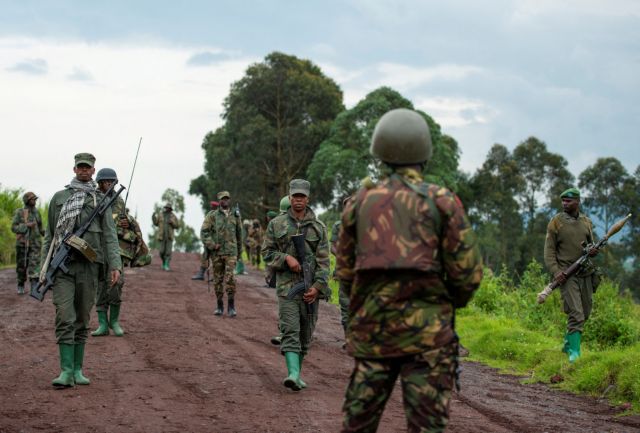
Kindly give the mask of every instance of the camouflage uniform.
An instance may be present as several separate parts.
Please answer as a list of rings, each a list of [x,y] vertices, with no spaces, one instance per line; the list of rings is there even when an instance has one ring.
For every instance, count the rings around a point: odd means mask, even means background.
[[[341,319],[341,324],[346,334],[347,320],[348,322],[349,295],[346,288],[341,284],[339,288],[339,304]],[[330,239],[332,251],[337,251],[337,247],[339,231],[341,226],[341,221],[337,220],[333,225]],[[336,272],[338,268],[334,269],[333,278],[336,279]]]
[[[19,287],[23,286],[27,278],[32,281],[37,281],[40,271],[40,250],[44,233],[42,219],[38,210],[35,206],[26,206],[15,211],[12,222],[11,228],[12,232],[16,234],[16,266],[17,282]],[[28,227],[26,223],[31,223],[35,224],[32,228]],[[38,198],[32,193],[26,193],[25,198],[29,194],[33,194],[33,197]]]
[[[209,254],[212,259],[214,276],[214,286],[218,305],[222,305],[224,293],[224,286],[226,286],[227,297],[230,308],[234,308],[234,302],[236,287],[234,272],[236,265],[242,250],[242,230],[240,218],[233,209],[220,209],[209,212],[206,216],[201,228],[201,239]]]
[[[251,264],[257,267],[260,265],[261,259],[261,255],[260,250],[262,243],[263,232],[258,220],[254,220],[251,225],[248,233],[249,255],[248,257]]]
[[[179,227],[178,219],[172,211],[171,207],[165,206],[164,210],[160,213],[154,213],[152,216],[152,221],[154,225],[158,227],[156,238],[159,244],[159,253],[163,263],[163,268],[168,271],[172,253],[174,236],[174,230]]]

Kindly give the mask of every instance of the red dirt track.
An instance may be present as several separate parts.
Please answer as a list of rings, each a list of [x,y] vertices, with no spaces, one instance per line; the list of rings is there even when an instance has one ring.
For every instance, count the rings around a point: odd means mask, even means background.
[[[296,394],[281,385],[285,370],[284,359],[268,339],[277,331],[277,312],[274,290],[266,288],[260,272],[249,268],[249,275],[238,276],[237,318],[213,317],[214,295],[207,292],[207,283],[190,279],[199,264],[197,255],[175,253],[170,272],[161,271],[157,255],[150,266],[126,271],[121,323],[126,333],[124,337],[90,337],[86,350],[84,372],[93,382],[89,385],[56,391],[49,383],[59,373],[57,351],[53,330],[54,310],[49,293],[42,304],[29,297],[15,295],[15,271],[0,270],[0,432],[338,432],[341,424],[341,406],[352,363],[342,349],[342,334],[337,307],[322,303],[314,344],[305,362],[302,376],[310,387]],[[496,374],[494,370],[476,363],[464,362],[461,393],[454,396],[448,433],[491,432],[640,432],[640,416],[618,417],[617,410],[602,402],[553,390],[543,385],[521,385],[517,377]],[[379,432],[403,432],[406,428],[398,387],[384,413]],[[92,330],[97,326],[95,312],[92,316]]]

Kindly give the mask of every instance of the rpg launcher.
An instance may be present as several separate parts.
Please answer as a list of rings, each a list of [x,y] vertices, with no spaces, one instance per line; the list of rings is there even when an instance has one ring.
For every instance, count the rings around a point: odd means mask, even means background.
[[[556,288],[563,284],[565,280],[578,272],[587,261],[589,257],[589,253],[594,250],[598,251],[605,246],[610,238],[611,237],[620,231],[632,215],[628,213],[628,215],[614,224],[603,238],[593,245],[587,245],[584,249],[583,255],[566,269],[559,276],[554,278],[537,296],[537,302],[540,304],[544,303],[546,299],[552,292]]]
[[[303,280],[295,284],[289,291],[287,295],[287,299],[293,299],[297,294],[304,293],[312,286],[312,277],[310,265],[306,258],[305,247],[305,234],[292,235],[291,239],[296,253],[296,257],[301,266],[303,275]],[[313,303],[306,303],[307,314],[310,315],[314,314],[315,302]]]
[[[100,201],[87,220],[76,230],[66,235],[63,239],[52,258],[43,281],[40,281],[36,287],[31,290],[30,296],[42,302],[46,293],[54,284],[56,274],[60,270],[66,274],[69,272],[68,265],[71,258],[72,251],[75,250],[93,263],[96,259],[96,253],[86,241],[82,237],[86,232],[95,218],[103,216],[115,201],[125,187],[121,185],[118,191],[110,197],[110,193],[115,189],[115,182],[105,194]]]

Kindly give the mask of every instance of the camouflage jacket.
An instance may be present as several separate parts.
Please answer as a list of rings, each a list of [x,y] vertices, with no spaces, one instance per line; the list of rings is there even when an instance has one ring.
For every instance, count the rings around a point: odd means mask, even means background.
[[[144,266],[150,263],[150,259],[148,247],[144,241],[139,224],[133,216],[126,212],[124,200],[119,196],[112,207],[112,214],[116,229],[119,245],[120,254],[124,265],[135,266]],[[120,226],[120,222],[123,218],[127,220],[129,227],[125,228]]]
[[[152,221],[154,225],[158,227],[156,235],[156,239],[160,241],[164,240],[166,234],[167,240],[174,240],[174,230],[178,228],[179,226],[178,220],[175,214],[171,211],[167,212],[161,211],[152,215]]]
[[[417,171],[403,168],[370,188],[363,188],[346,205],[342,215],[342,229],[339,236],[337,260],[337,276],[350,293],[350,303],[347,341],[349,353],[355,357],[368,358],[396,357],[428,351],[451,342],[455,336],[451,325],[454,308],[465,306],[479,285],[482,277],[482,263],[475,236],[459,199],[448,189],[425,183]]]
[[[593,227],[591,220],[584,213],[579,213],[577,218],[574,218],[565,212],[561,212],[553,217],[548,224],[544,250],[544,258],[545,264],[551,273],[555,275],[558,272],[567,268],[583,254],[583,249],[582,242],[593,243],[594,239],[592,231]],[[585,276],[593,272],[592,266],[585,266],[580,275]]]
[[[28,239],[29,245],[37,248],[41,245],[42,237],[44,234],[42,219],[38,210],[36,207],[24,207],[16,210],[13,217],[11,228],[12,232],[16,234],[16,246],[25,246]],[[31,228],[27,227],[26,222],[34,222],[35,226]]]
[[[206,215],[202,225],[200,235],[202,242],[209,252],[210,256],[229,256],[240,257],[242,250],[242,225],[240,217],[234,210],[230,209],[227,215],[221,208],[210,212]],[[217,250],[213,249],[216,245],[220,246]]]
[[[285,257],[289,255],[296,257],[295,249],[291,239],[292,235],[300,234],[306,231],[305,242],[306,259],[309,263],[313,275],[312,286],[318,289],[320,298],[329,299],[332,294],[328,285],[329,267],[329,251],[326,227],[315,215],[311,209],[307,208],[304,218],[298,222],[295,218],[290,208],[287,213],[283,213],[271,220],[266,230],[262,247],[262,254],[266,265],[273,269],[276,273],[276,292],[278,296],[286,296],[290,288],[303,279],[302,273],[295,273],[291,271],[286,263]]]
[[[249,242],[248,242],[250,247],[255,248],[255,247],[260,248],[262,243],[263,233],[261,226],[255,227],[252,225],[249,229],[247,237]]]

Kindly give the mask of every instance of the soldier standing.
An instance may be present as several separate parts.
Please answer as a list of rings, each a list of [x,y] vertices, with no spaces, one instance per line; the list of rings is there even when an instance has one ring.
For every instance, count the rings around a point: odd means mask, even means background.
[[[24,285],[27,279],[29,279],[32,291],[37,284],[40,271],[40,251],[42,239],[44,232],[41,216],[36,206],[36,201],[38,197],[32,192],[28,192],[23,195],[22,199],[25,207],[16,210],[13,217],[11,229],[16,235],[16,257],[17,293],[20,295],[24,294]]]
[[[260,266],[261,258],[261,251],[260,251],[262,243],[263,232],[262,228],[258,219],[254,219],[251,224],[248,236],[249,238],[250,253],[249,255],[251,264],[256,267]]]
[[[341,284],[339,286],[339,304],[341,319],[341,324],[346,337],[346,332],[348,316],[349,301],[348,288]],[[331,253],[335,256],[337,256],[337,251],[338,237],[342,222],[338,219],[332,227],[331,237],[330,241],[331,245]],[[343,208],[351,197],[349,196],[342,201]],[[337,278],[336,272],[338,268],[334,269],[333,278]],[[343,350],[346,346],[346,341],[343,345]]]
[[[169,271],[173,245],[174,235],[174,230],[179,227],[178,219],[172,210],[172,205],[169,203],[164,204],[163,213],[154,213],[152,217],[153,224],[158,227],[156,238],[159,244],[159,253],[163,262],[162,267],[164,271]]]
[[[224,284],[226,288],[228,304],[228,315],[234,318],[237,314],[234,303],[236,288],[236,283],[234,273],[237,261],[240,257],[242,250],[242,230],[240,217],[238,213],[231,210],[230,205],[230,193],[222,190],[217,196],[220,204],[220,208],[207,214],[201,228],[201,239],[209,254],[212,259],[214,274],[214,287],[217,300],[217,307],[213,314],[220,317],[224,311]]]
[[[580,191],[575,188],[569,188],[560,195],[562,202],[563,211],[552,218],[548,225],[544,251],[544,258],[545,264],[551,273],[562,281],[561,294],[564,305],[564,310],[568,317],[567,329],[564,338],[563,352],[568,354],[571,363],[580,357],[581,337],[584,325],[592,310],[592,299],[593,291],[597,286],[599,275],[595,271],[595,267],[589,262],[576,274],[567,278],[562,272],[584,254],[585,245],[593,244],[594,240],[592,231],[593,227],[591,220],[580,211]],[[591,249],[589,256],[595,256],[598,251]]]
[[[355,357],[355,365],[346,393],[343,409],[343,432],[371,432],[376,430],[386,402],[399,375],[402,385],[403,399],[409,432],[442,432],[446,428],[451,391],[456,379],[457,339],[454,328],[454,309],[464,307],[481,282],[482,265],[474,234],[460,200],[448,189],[424,182],[421,174],[432,153],[430,134],[426,120],[413,110],[395,109],[382,116],[374,130],[370,153],[384,163],[384,176],[377,185],[369,180],[346,205],[342,218],[337,257],[338,277],[348,290],[350,298],[347,346],[349,354]]]
[[[100,265],[108,264],[111,285],[115,285],[120,278],[122,266],[119,253],[115,224],[108,210],[102,217],[94,219],[83,238],[96,253],[96,259],[93,263],[80,254],[72,253],[68,273],[57,272],[53,288],[53,302],[56,308],[55,332],[59,349],[61,374],[52,382],[55,387],[64,387],[76,385],[87,385],[91,382],[82,373],[85,345],[88,335],[91,310],[95,301]],[[46,272],[49,261],[66,235],[81,226],[89,217],[102,197],[93,180],[95,157],[88,153],[75,154],[74,177],[66,188],[55,193],[49,205],[48,222],[42,254],[45,258],[41,276]]]
[[[282,335],[281,352],[285,357],[288,374],[282,384],[296,392],[307,386],[300,378],[300,372],[303,360],[309,349],[318,315],[317,299],[330,299],[330,290],[328,286],[329,268],[329,251],[326,227],[315,215],[309,206],[310,183],[302,179],[295,179],[290,182],[289,198],[291,205],[287,212],[276,217],[270,222],[266,232],[262,252],[266,264],[276,272],[276,292],[278,300],[279,326]],[[304,235],[305,260],[310,266],[312,284],[304,294],[300,293],[290,300],[287,295],[291,288],[303,279],[301,261],[297,257],[291,237],[295,235]],[[313,306],[310,314],[306,304]]]
[[[200,258],[200,268],[198,272],[190,279],[194,280],[204,280],[205,272],[209,267],[209,263],[210,257],[206,246],[203,246],[203,251]],[[211,209],[209,213],[217,210],[219,206],[219,202],[215,201],[211,201],[210,204]]]

